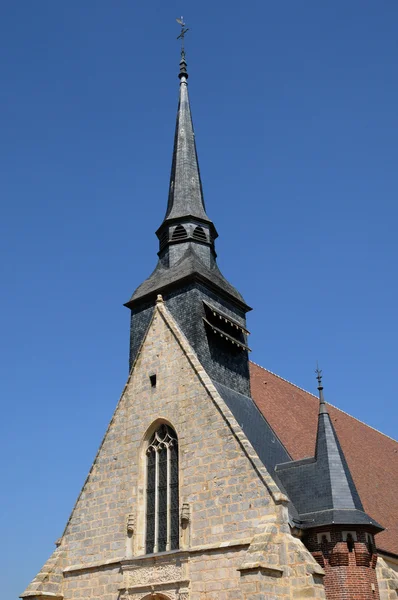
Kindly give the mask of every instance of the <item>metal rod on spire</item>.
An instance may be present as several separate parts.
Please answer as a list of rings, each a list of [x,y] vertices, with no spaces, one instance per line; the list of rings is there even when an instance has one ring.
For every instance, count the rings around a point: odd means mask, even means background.
[[[324,398],[323,392],[322,377],[322,371],[319,367],[317,361],[317,367],[315,371],[317,377],[319,394],[319,414],[327,414],[327,410],[326,405]]]
[[[317,361],[317,366],[315,372],[317,377],[318,385],[318,389],[322,388],[322,370],[319,369],[319,366]]]

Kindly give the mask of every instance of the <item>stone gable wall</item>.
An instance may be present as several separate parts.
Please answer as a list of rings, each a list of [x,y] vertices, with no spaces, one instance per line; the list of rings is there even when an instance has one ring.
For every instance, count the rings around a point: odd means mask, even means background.
[[[216,391],[167,310],[161,305],[156,308],[150,328],[95,461],[66,528],[58,551],[63,553],[63,584],[52,591],[67,600],[117,600],[154,598],[155,592],[171,600],[271,600],[305,597],[325,598],[311,554],[289,532],[284,505],[286,501],[266,471]],[[146,442],[160,421],[166,421],[174,427],[179,439],[180,505],[189,504],[189,523],[181,530],[180,551],[149,556],[144,555],[145,480]],[[272,550],[273,567],[263,558]],[[156,373],[157,385],[153,389],[149,377]],[[23,597],[37,598],[29,588]],[[267,587],[268,577],[273,582]]]
[[[190,545],[202,545],[249,537],[253,534],[262,517],[274,509],[268,492],[221,414],[212,401],[161,315],[156,312],[152,325],[88,479],[67,528],[65,541],[71,563],[99,561],[124,555],[126,544],[126,518],[130,512],[136,513],[137,530],[135,534],[134,551],[143,554],[145,478],[145,441],[153,431],[153,424],[163,420],[171,424],[178,434],[180,459],[180,500],[191,505]],[[149,375],[155,373],[157,377],[157,387],[152,389]]]

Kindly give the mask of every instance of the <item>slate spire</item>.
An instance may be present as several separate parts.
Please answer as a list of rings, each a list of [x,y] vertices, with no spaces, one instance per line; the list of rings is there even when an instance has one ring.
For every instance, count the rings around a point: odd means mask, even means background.
[[[326,405],[323,392],[322,377],[322,371],[317,368],[316,372],[318,381],[319,403],[317,435],[314,458],[308,458],[278,465],[276,470],[279,477],[300,516],[303,529],[328,524],[365,525],[375,530],[382,530],[381,526],[365,513],[360,497],[354,482]]]
[[[319,397],[319,408],[318,425],[315,455],[316,460],[322,462],[324,470],[323,476],[329,487],[328,494],[330,497],[331,508],[342,509],[357,509],[363,511],[363,507],[335,430],[324,399],[322,380],[322,372],[317,368],[317,373]]]
[[[195,138],[188,93],[188,74],[185,52],[183,48],[181,54],[179,77],[180,81],[179,100],[176,123],[171,173],[167,208],[165,217],[167,221],[174,219],[180,220],[187,217],[192,217],[209,223],[211,222],[206,213],[199,167]]]

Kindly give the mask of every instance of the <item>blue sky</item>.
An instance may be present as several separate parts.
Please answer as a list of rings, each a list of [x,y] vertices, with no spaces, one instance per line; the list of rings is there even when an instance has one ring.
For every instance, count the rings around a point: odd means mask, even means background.
[[[151,2],[88,0],[21,2],[2,1],[0,24],[0,188],[1,314],[2,484],[0,523],[3,541],[0,556],[6,577],[1,584],[5,598],[16,598],[50,554],[80,490],[127,377],[129,313],[122,305],[156,265],[157,240],[154,234],[165,213],[178,89],[178,28],[174,18],[182,13],[191,29],[186,39],[190,94],[207,209],[220,234],[217,246],[220,268],[255,310],[248,316],[253,360],[308,390],[316,393],[315,366],[317,359],[323,370],[326,399],[388,435],[396,437],[397,243],[397,19],[397,0],[246,2]]]

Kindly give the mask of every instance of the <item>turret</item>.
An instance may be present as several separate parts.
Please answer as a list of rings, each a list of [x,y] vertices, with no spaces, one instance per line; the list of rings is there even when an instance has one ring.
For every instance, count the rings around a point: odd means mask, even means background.
[[[374,535],[384,529],[365,512],[326,405],[324,397],[321,371],[317,369],[319,400],[318,424],[315,456],[278,465],[276,469],[277,474],[299,515],[295,523],[302,532],[303,542],[326,572],[325,583],[327,600],[345,600],[351,598],[358,598],[368,600],[379,598],[375,568],[377,559]]]

